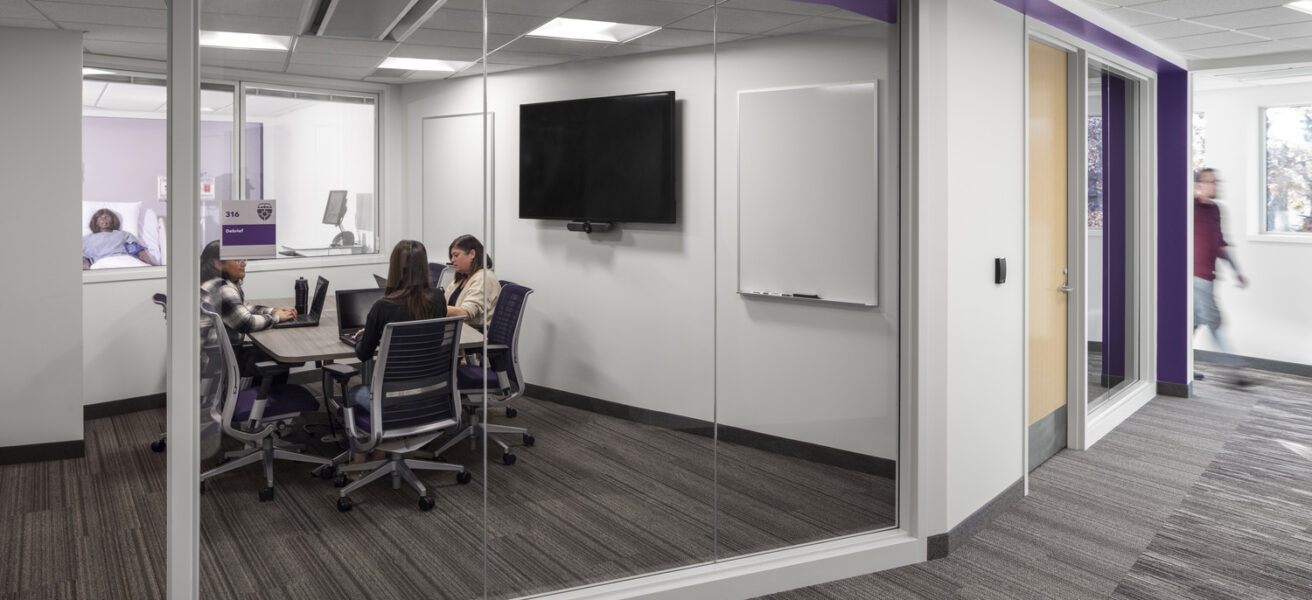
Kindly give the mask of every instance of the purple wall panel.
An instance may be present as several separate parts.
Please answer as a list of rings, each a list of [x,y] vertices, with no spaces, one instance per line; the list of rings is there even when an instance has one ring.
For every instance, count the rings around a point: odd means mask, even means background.
[[[1126,100],[1127,85],[1124,79],[1104,73],[1102,77],[1103,157],[1104,194],[1103,205],[1104,222],[1103,267],[1103,374],[1125,376],[1126,340],[1127,274],[1126,261],[1127,236],[1126,191]]]
[[[819,4],[824,4],[833,6],[889,23],[897,23],[897,8],[898,0],[793,0],[791,1]]]
[[[1158,224],[1157,237],[1158,265],[1157,381],[1186,385],[1191,384],[1190,363],[1191,349],[1188,298],[1190,245],[1187,239],[1190,168],[1188,163],[1189,121],[1187,72],[1182,68],[1083,18],[1048,0],[994,0],[1004,5],[1156,72],[1158,76],[1157,123],[1158,149]]]

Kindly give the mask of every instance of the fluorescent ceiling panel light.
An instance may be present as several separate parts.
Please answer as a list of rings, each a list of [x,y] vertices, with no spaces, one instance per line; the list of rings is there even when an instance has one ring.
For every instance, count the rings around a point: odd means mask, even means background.
[[[624,43],[660,30],[660,27],[578,19],[557,18],[526,34],[531,37],[538,37],[573,40],[612,43]]]
[[[1305,13],[1312,14],[1312,0],[1298,0],[1300,1],[1291,2],[1284,5],[1285,7]]]
[[[82,70],[82,76],[97,75],[104,75],[113,74],[113,71],[105,70],[101,69],[84,67]]]
[[[287,36],[268,35],[234,32],[214,31],[200,31],[199,45],[203,47],[211,47],[237,49],[268,50],[286,50],[290,47],[291,37]]]
[[[473,64],[469,62],[397,57],[388,57],[377,68],[382,68],[413,71],[455,72]]]

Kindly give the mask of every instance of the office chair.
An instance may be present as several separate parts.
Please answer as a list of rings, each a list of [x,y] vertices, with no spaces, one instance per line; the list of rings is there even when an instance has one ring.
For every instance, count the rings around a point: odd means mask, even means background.
[[[151,450],[158,453],[166,451],[167,441],[167,431],[159,435],[156,440],[152,441],[150,445]],[[152,301],[156,304],[160,306],[164,314],[164,317],[167,321],[167,298],[166,294],[160,293],[155,293],[152,297]]]
[[[287,368],[272,361],[255,363],[263,381],[259,388],[239,389],[240,376],[237,360],[221,319],[208,304],[201,306],[202,348],[213,348],[217,360],[207,361],[213,366],[208,369],[202,365],[202,379],[210,382],[202,381],[202,396],[208,388],[214,391],[215,400],[209,407],[211,419],[218,423],[225,434],[244,443],[244,449],[227,454],[229,461],[200,475],[201,482],[255,462],[263,462],[266,486],[258,492],[261,502],[274,499],[273,476],[273,461],[277,459],[297,461],[320,465],[331,465],[331,460],[300,453],[278,440],[276,433],[285,421],[318,408],[318,401],[310,391],[299,385],[272,386],[273,376]]]
[[[436,288],[440,287],[442,277],[447,268],[446,264],[431,262],[428,264],[430,276],[430,284],[432,288]]]
[[[512,465],[517,461],[508,444],[490,435],[496,433],[521,434],[524,447],[534,446],[535,439],[526,428],[480,423],[477,419],[477,410],[482,407],[502,406],[523,395],[525,387],[518,355],[519,334],[528,296],[534,290],[512,283],[502,287],[492,319],[487,328],[486,339],[487,355],[480,365],[466,364],[457,367],[458,384],[465,416],[469,424],[461,433],[437,450],[434,455],[439,456],[460,441],[469,438],[474,442],[485,430],[488,438],[503,449],[503,464]],[[507,406],[507,416],[514,417],[513,409]],[[484,398],[484,383],[488,395]]]
[[[419,492],[419,508],[426,512],[436,504],[412,469],[455,471],[458,484],[470,482],[471,474],[461,465],[406,458],[402,454],[416,450],[459,426],[458,397],[455,371],[462,317],[389,323],[384,330],[371,382],[366,389],[358,385],[355,390],[368,389],[368,406],[357,404],[357,398],[348,401],[344,411],[344,420],[352,453],[366,453],[376,450],[386,451],[386,459],[340,466],[334,481],[339,487],[345,484],[345,473],[369,471],[363,478],[339,490],[338,508],[342,513],[351,510],[353,503],[348,494],[390,473],[394,489],[399,489],[402,478]],[[343,453],[333,463],[345,462],[350,453]]]

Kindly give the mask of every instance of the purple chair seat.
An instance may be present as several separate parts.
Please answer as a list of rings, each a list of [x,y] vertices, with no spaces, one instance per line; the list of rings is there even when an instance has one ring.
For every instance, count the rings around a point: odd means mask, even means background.
[[[489,390],[497,390],[501,386],[496,373],[481,366],[473,365],[457,365],[457,389],[464,390],[482,390],[485,381]]]
[[[287,414],[313,411],[318,408],[318,400],[305,388],[297,384],[274,389],[270,391],[270,396],[266,402],[263,415],[269,417]],[[239,393],[233,419],[236,424],[249,420],[252,408],[255,402],[258,392],[258,388],[248,388]]]

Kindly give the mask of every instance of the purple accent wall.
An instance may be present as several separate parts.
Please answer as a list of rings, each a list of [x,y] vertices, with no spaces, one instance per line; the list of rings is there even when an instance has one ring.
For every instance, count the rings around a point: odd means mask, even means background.
[[[1126,257],[1127,238],[1126,189],[1126,96],[1127,88],[1126,81],[1105,72],[1102,76],[1103,182],[1103,305],[1102,333],[1103,347],[1103,373],[1123,377],[1125,373],[1127,280]]]
[[[994,0],[999,3],[1149,69],[1157,72],[1158,210],[1157,250],[1158,254],[1157,381],[1187,385],[1191,383],[1190,364],[1191,350],[1188,297],[1191,269],[1189,258],[1190,246],[1187,237],[1190,170],[1188,162],[1189,125],[1187,72],[1182,68],[1085,19],[1047,0]]]
[[[889,23],[896,23],[898,12],[898,0],[791,0],[798,2],[829,5]]]

